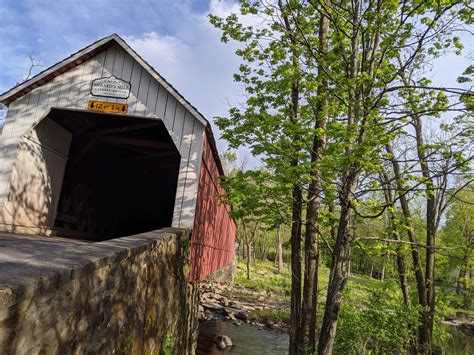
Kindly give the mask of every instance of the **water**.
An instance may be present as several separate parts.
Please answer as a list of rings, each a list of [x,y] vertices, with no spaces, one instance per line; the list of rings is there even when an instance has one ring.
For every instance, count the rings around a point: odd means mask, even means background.
[[[288,348],[288,334],[279,331],[267,329],[259,329],[258,327],[245,324],[237,326],[230,322],[217,320],[215,321],[207,321],[199,324],[199,335],[196,355],[218,354],[222,354],[215,345],[214,340],[217,335],[227,335],[232,339],[235,346],[225,351],[225,353],[229,352],[233,355],[260,355],[287,354]]]
[[[214,355],[222,354],[215,345],[214,340],[217,335],[228,335],[233,341],[235,346],[225,351],[235,355],[270,355],[287,354],[288,350],[288,334],[279,331],[268,329],[261,329],[255,326],[245,324],[237,326],[228,321],[219,320],[200,322],[198,343],[196,355],[205,355],[209,354]],[[444,344],[438,344],[442,354],[457,355],[469,355],[474,354],[474,339],[455,327],[446,325],[446,328],[451,335],[450,339]]]

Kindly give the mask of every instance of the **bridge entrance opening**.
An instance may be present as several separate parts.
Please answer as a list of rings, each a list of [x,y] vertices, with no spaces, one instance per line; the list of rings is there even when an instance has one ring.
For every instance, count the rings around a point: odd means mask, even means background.
[[[51,119],[71,133],[72,137],[54,224],[58,234],[96,240],[120,237],[171,226],[174,206],[180,160],[180,156],[172,141],[164,124],[158,120],[116,116],[84,112],[54,110],[50,115]]]
[[[10,181],[10,189],[2,216],[4,225],[10,226],[9,230],[16,233],[33,233],[39,235],[55,235],[96,241],[140,233],[171,226],[175,201],[180,161],[181,157],[164,125],[161,120],[69,110],[52,109],[46,117],[23,135],[19,141]]]

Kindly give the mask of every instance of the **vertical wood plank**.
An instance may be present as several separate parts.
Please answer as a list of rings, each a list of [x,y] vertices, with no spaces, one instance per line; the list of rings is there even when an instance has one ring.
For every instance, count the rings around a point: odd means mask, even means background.
[[[121,47],[117,47],[117,51],[114,64],[113,67],[112,73],[114,76],[123,80],[122,77],[123,68],[124,66],[126,53],[125,52]]]
[[[155,116],[157,100],[158,98],[158,94],[159,86],[157,82],[152,78],[150,80],[149,90],[147,99],[146,104],[147,109],[146,113],[146,117],[150,117]]]
[[[62,176],[57,175],[65,168],[66,160],[65,156],[68,150],[71,139],[70,133],[50,119],[46,119],[21,138],[18,151],[17,158],[13,167],[9,197],[4,210],[4,219],[11,224],[35,227],[52,227],[54,221],[53,204],[60,192],[62,180]]]
[[[195,196],[190,196],[186,194],[186,177],[188,170],[190,149],[193,139],[193,132],[195,123],[195,119],[188,119],[188,124],[186,127],[186,132],[182,132],[180,135],[180,144],[177,146],[180,152],[181,158],[180,164],[175,202],[175,207],[173,217],[174,225],[180,227],[182,226],[181,222],[185,213],[183,210],[185,199],[193,199],[195,202]],[[184,107],[183,110],[184,115]],[[188,218],[192,216],[188,216]]]
[[[117,51],[117,46],[113,46],[108,48],[105,52],[105,59],[104,63],[102,67],[101,77],[107,77],[111,75],[113,69],[113,65],[115,60],[115,56]]]
[[[77,108],[78,97],[79,97],[81,90],[81,86],[83,82],[83,78],[86,68],[86,66],[82,64],[72,69],[72,78],[69,90],[67,102],[67,106],[71,108]]]
[[[155,106],[155,113],[157,117],[164,121],[165,112],[167,107],[168,95],[167,91],[163,86],[159,85],[159,89],[158,93],[157,102]]]
[[[118,52],[118,48],[117,46],[113,46],[109,48],[108,48],[105,55],[105,60],[102,69],[101,77],[109,77],[111,76],[113,72],[117,54]],[[109,102],[117,102],[117,99],[113,98],[107,98],[103,97],[105,98],[101,98],[101,100]]]
[[[142,68],[137,62],[133,61],[131,76],[130,80],[129,81],[131,84],[131,92],[130,96],[128,100],[128,109],[129,113],[133,114],[135,111],[138,100],[137,99],[138,92],[142,73],[143,69]]]
[[[70,90],[74,77],[74,73],[73,71],[69,71],[63,74],[62,73],[63,79],[61,86],[58,97],[57,107],[66,108],[68,107],[69,95]]]
[[[31,95],[28,104],[26,108],[26,112],[22,115],[21,120],[21,126],[19,127],[18,138],[29,129],[33,123],[37,114],[39,103],[40,97],[42,93],[46,89],[44,86],[40,86],[32,91],[29,95]],[[44,98],[44,92],[43,95]]]
[[[172,126],[171,127],[171,134],[173,139],[176,143],[177,149],[180,150],[180,148],[183,138],[183,130],[185,119],[186,111],[185,113],[185,108],[178,101],[177,103],[176,109],[175,113]],[[189,113],[187,117],[190,117]],[[187,153],[186,151],[186,157],[187,155],[188,151]]]
[[[92,58],[82,64],[84,68],[80,84],[78,86],[78,92],[77,96],[76,105],[75,105],[77,109],[86,109],[87,105],[88,98],[90,93],[91,83],[92,82],[91,77],[94,70],[94,66],[96,62],[95,58]]]
[[[179,148],[180,142],[176,140],[176,136],[172,133],[173,124],[175,117],[176,110],[177,106],[177,101],[172,95],[168,94],[168,97],[166,105],[166,110],[164,114],[164,118],[163,120],[165,125],[170,133],[171,136],[177,148]]]
[[[30,121],[27,126],[26,130],[30,129],[33,125],[37,124],[39,120],[45,116],[49,110],[49,99],[50,93],[52,86],[53,86],[51,82],[48,83],[42,86],[42,89],[40,94],[38,103],[36,111],[34,116]]]
[[[10,173],[11,169],[10,168],[12,160],[12,152],[16,151],[15,145],[12,141],[12,137],[13,129],[19,119],[23,107],[27,104],[23,101],[29,99],[24,96],[14,103],[10,105],[4,125],[1,137],[0,138],[0,222],[2,219],[2,212],[6,197],[9,185]]]
[[[149,73],[145,70],[142,70],[142,72],[138,89],[137,98],[137,103],[135,106],[134,115],[139,116],[145,116],[145,113],[147,110],[146,104],[148,95],[151,77]]]
[[[98,79],[102,77],[103,68],[105,63],[106,57],[106,52],[104,51],[100,53],[94,58],[95,60],[89,83],[88,95],[87,100],[95,100],[99,99],[98,97],[91,95],[90,90],[92,81],[96,79]]]
[[[125,54],[123,66],[120,76],[121,78],[122,79],[130,83],[131,81],[132,73],[135,62],[131,56],[127,54]]]
[[[2,177],[3,167],[4,166],[9,143],[12,133],[13,128],[19,116],[20,110],[21,112],[22,105],[15,102],[15,105],[11,105],[7,113],[2,132],[0,136],[0,178]],[[22,97],[23,101],[26,97]]]

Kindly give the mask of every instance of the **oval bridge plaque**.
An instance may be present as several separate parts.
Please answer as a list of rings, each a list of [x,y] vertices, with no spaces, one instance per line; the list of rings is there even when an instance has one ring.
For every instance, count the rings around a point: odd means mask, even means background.
[[[91,88],[91,93],[93,96],[97,96],[115,98],[126,99],[130,96],[131,85],[130,83],[116,77],[112,75],[113,76],[107,77],[99,78],[92,81]]]

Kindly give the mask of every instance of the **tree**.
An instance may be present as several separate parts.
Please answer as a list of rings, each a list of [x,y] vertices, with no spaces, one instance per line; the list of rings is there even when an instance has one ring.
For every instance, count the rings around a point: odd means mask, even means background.
[[[397,135],[404,133],[405,118],[420,115],[419,107],[409,106],[409,100],[403,100],[410,93],[422,96],[429,92],[449,92],[456,95],[466,95],[468,91],[458,88],[433,88],[429,82],[404,82],[404,75],[421,72],[422,66],[450,47],[460,47],[454,35],[458,22],[466,19],[465,1],[409,1],[397,2],[381,0],[303,1],[241,1],[241,15],[252,15],[259,19],[258,25],[244,25],[241,18],[234,14],[225,19],[211,17],[212,23],[223,31],[223,40],[235,39],[244,46],[236,52],[244,60],[235,79],[244,85],[247,98],[244,106],[230,109],[230,117],[216,120],[225,137],[233,147],[245,145],[269,167],[277,186],[291,186],[292,236],[292,281],[290,354],[314,350],[317,279],[321,210],[321,201],[327,201],[328,208],[335,213],[332,245],[327,244],[332,256],[330,277],[323,320],[319,336],[318,353],[332,353],[343,292],[348,279],[352,248],[357,239],[353,236],[355,214],[366,208],[374,211],[374,217],[382,215],[387,207],[387,201],[371,201],[368,193],[381,187],[366,185],[366,179],[373,183],[382,169],[385,149]],[[424,333],[419,339],[424,352],[431,349],[430,311],[425,319]],[[301,234],[303,221],[305,228],[305,250],[304,289],[301,280]],[[420,281],[421,293],[430,298],[430,306],[434,298],[425,292],[428,286],[432,293],[432,286]],[[413,249],[415,267],[421,271],[420,251]],[[431,184],[425,175],[425,187]],[[331,196],[337,196],[337,201],[329,201]],[[302,211],[306,205],[306,214],[304,219]],[[429,250],[427,260],[433,260]],[[408,113],[399,106],[406,106]],[[444,104],[439,110],[447,110]]]
[[[452,202],[448,210],[447,215],[446,223],[443,229],[442,240],[442,246],[446,247],[446,253],[449,258],[449,268],[459,269],[456,283],[456,293],[463,297],[463,308],[469,308],[472,302],[472,276],[474,269],[473,261],[474,243],[474,205],[472,201],[474,201],[474,191],[472,186],[460,192]]]
[[[276,238],[276,245],[275,250],[276,248],[275,257],[275,264],[276,264],[278,268],[278,272],[280,273],[283,268],[283,246],[281,234],[282,225],[280,223],[277,227]]]
[[[315,352],[317,332],[316,330],[317,308],[319,255],[320,251],[319,245],[320,219],[322,206],[323,184],[323,170],[321,165],[327,141],[327,124],[329,117],[329,97],[328,78],[325,72],[328,68],[329,30],[330,23],[328,14],[322,11],[319,17],[318,50],[318,55],[316,59],[317,67],[317,75],[316,80],[318,84],[314,101],[314,132],[312,146],[310,151],[311,163],[309,175],[306,216],[305,245],[305,264],[302,312],[300,332],[301,338],[300,343],[311,352]],[[325,0],[321,6],[323,8],[330,6],[330,0]],[[307,48],[312,55],[312,48]],[[313,100],[308,100],[310,104]]]
[[[16,85],[19,85],[24,82],[30,79],[34,74],[33,73],[37,70],[34,68],[44,67],[43,61],[41,57],[37,58],[33,53],[29,52],[28,55],[29,66],[28,67],[27,73],[21,81],[16,83]],[[7,106],[1,103],[0,104],[0,136],[1,136],[7,113]]]
[[[421,93],[447,91],[461,95],[463,89],[433,88],[428,84],[405,82],[402,75],[408,71],[412,73],[420,71],[419,58],[430,59],[440,52],[439,48],[452,45],[457,46],[458,42],[449,31],[453,23],[462,18],[464,9],[461,2],[404,2],[400,4],[382,1],[370,2],[354,0],[343,2],[331,7],[331,27],[343,39],[333,46],[344,46],[339,50],[346,69],[337,84],[344,90],[338,96],[344,99],[347,110],[345,134],[343,138],[346,159],[342,160],[339,200],[341,208],[324,317],[319,344],[319,353],[326,354],[332,351],[343,290],[347,281],[350,256],[354,238],[351,234],[352,214],[358,187],[361,175],[378,169],[381,148],[390,142],[385,139],[401,131],[399,123],[391,124],[389,112],[394,112],[398,104],[394,94],[403,95],[407,90]],[[427,233],[426,263],[426,302],[430,310],[425,318],[420,341],[422,351],[431,351],[432,316],[434,311],[434,241],[433,228]],[[428,207],[430,224],[429,228],[436,226],[439,214],[432,217],[434,201],[430,200]],[[404,102],[411,118],[421,112]],[[417,150],[420,160],[424,160],[424,147]],[[431,182],[425,173],[425,185],[432,189]],[[418,135],[418,146],[425,145]]]
[[[223,179],[222,184],[225,190],[225,195],[221,197],[224,202],[232,207],[231,216],[236,219],[239,229],[239,240],[245,243],[246,249],[247,278],[250,279],[250,273],[251,251],[258,236],[260,230],[267,228],[274,229],[283,223],[288,220],[287,209],[283,208],[281,198],[282,194],[289,194],[288,190],[280,190],[279,187],[271,184],[271,176],[268,171],[259,169],[244,171],[238,170]]]
[[[290,344],[290,353],[296,353],[298,344],[301,310],[301,290],[302,286],[301,267],[301,238],[304,176],[302,166],[308,157],[305,148],[307,125],[301,122],[307,120],[308,110],[302,106],[302,88],[300,84],[302,77],[302,56],[301,47],[293,19],[286,16],[285,24],[278,4],[264,2],[241,1],[241,17],[262,15],[264,25],[252,26],[244,26],[235,13],[224,19],[214,16],[210,17],[212,23],[223,31],[222,41],[227,42],[230,38],[245,45],[236,52],[243,60],[238,73],[233,78],[244,85],[247,98],[245,107],[235,107],[230,110],[230,117],[219,117],[216,122],[231,147],[247,146],[254,155],[261,156],[268,169],[272,171],[271,181],[276,190],[289,192],[285,198],[291,211],[291,266],[292,274]],[[303,15],[298,9],[295,14],[296,18]]]

